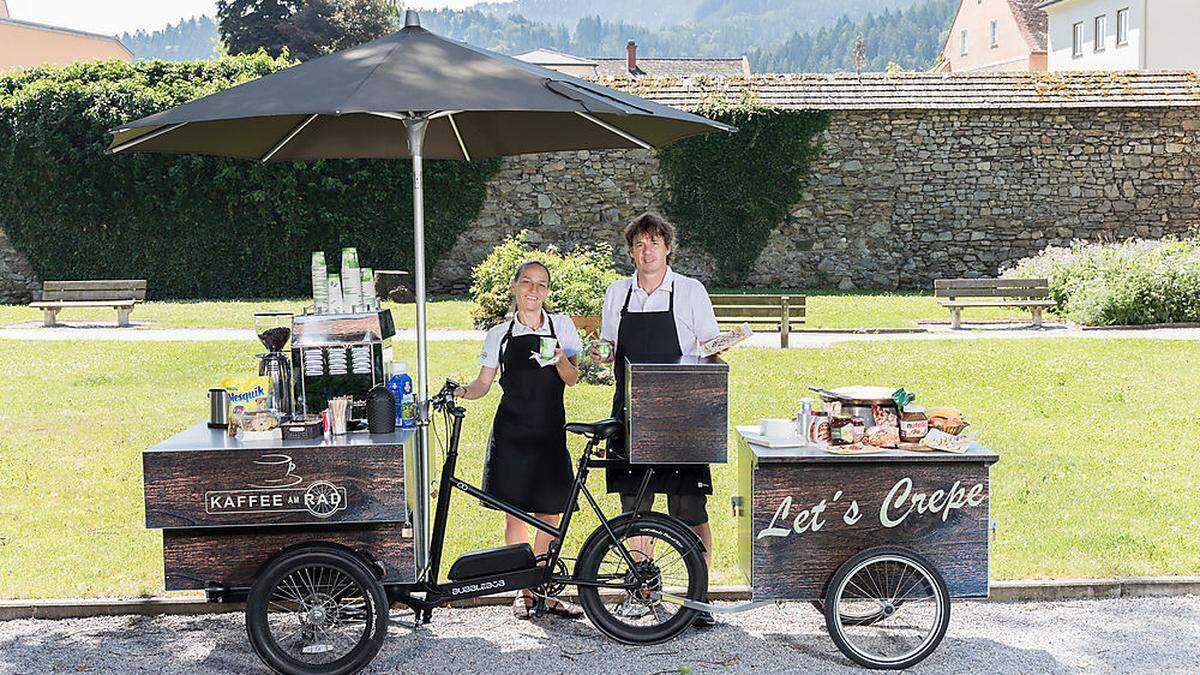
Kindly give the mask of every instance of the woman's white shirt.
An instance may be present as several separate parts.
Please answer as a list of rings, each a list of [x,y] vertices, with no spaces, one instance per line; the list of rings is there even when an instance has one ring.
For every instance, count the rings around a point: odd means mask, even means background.
[[[499,368],[501,355],[500,351],[501,343],[512,323],[512,338],[532,334],[549,337],[551,333],[550,326],[552,321],[557,341],[567,357],[577,356],[582,350],[582,343],[578,331],[570,317],[565,314],[547,314],[543,309],[541,327],[535,330],[525,325],[515,317],[490,328],[486,334],[480,358],[481,367]]]

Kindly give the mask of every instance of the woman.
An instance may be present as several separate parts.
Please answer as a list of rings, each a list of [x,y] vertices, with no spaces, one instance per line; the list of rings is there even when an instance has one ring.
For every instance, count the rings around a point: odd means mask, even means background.
[[[574,386],[580,378],[577,360],[582,347],[578,332],[568,315],[545,313],[543,306],[549,292],[550,276],[548,269],[539,261],[526,261],[515,270],[511,286],[514,297],[512,318],[490,329],[485,338],[479,374],[472,382],[456,391],[456,396],[475,400],[487,394],[499,369],[502,395],[494,420],[484,468],[483,491],[537,516],[542,521],[557,527],[571,490],[574,479],[566,444],[564,396],[565,386]],[[505,514],[505,543],[510,545],[528,542],[526,524],[512,515]],[[545,607],[550,613],[573,618],[583,615],[579,607],[550,598]],[[527,589],[516,597],[512,610],[518,618],[527,619],[535,600]],[[539,352],[543,337],[557,340],[554,361],[542,367],[534,358]],[[546,554],[552,537],[537,529],[533,547],[534,555]]]

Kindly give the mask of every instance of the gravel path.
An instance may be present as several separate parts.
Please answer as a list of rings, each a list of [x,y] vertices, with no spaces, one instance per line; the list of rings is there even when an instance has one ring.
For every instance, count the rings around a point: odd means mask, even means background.
[[[414,630],[409,612],[394,611],[389,639],[368,672],[474,673],[487,672],[660,673],[690,671],[843,673],[853,670],[825,634],[821,617],[807,604],[791,603],[728,616],[714,629],[687,632],[682,638],[662,645],[640,648],[625,647],[603,639],[587,622],[548,618],[532,622],[517,622],[505,607],[434,611],[434,623]],[[938,650],[916,670],[934,673],[1195,672],[1200,659],[1200,596],[1166,598],[1130,598],[1050,603],[955,603],[948,635]],[[248,646],[241,614],[156,617],[129,616],[66,620],[17,620],[0,624],[0,673],[92,672],[109,673],[221,673],[266,672]]]

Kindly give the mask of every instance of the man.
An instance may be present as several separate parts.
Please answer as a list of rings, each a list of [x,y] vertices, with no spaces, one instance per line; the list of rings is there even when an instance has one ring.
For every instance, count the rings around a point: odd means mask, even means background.
[[[633,220],[623,232],[636,271],[631,277],[617,280],[608,287],[603,304],[601,338],[614,346],[616,384],[611,415],[622,418],[625,408],[625,358],[667,357],[700,354],[700,343],[718,336],[719,329],[706,288],[700,281],[675,273],[669,265],[676,243],[675,227],[657,214],[647,212]],[[707,465],[655,465],[645,500],[640,505],[635,503],[648,467],[625,465],[607,469],[607,491],[619,493],[623,511],[650,510],[656,493],[666,493],[669,513],[691,527],[703,543],[706,564],[711,566],[712,536],[706,509],[707,496],[712,494],[711,470]],[[714,622],[712,615],[705,611],[697,618],[696,625],[711,626]],[[593,346],[592,357],[598,360],[599,352]]]

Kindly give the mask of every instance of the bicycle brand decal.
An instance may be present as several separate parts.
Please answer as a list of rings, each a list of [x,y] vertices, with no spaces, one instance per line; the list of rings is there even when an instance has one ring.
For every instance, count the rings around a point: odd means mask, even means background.
[[[346,489],[324,480],[317,480],[304,487],[299,487],[304,481],[303,477],[295,473],[296,466],[289,455],[267,454],[254,461],[254,465],[275,468],[283,472],[282,476],[254,477],[249,489],[208,491],[204,495],[206,514],[213,515],[264,513],[306,512],[315,517],[324,519],[346,509]]]
[[[984,501],[984,483],[979,482],[967,487],[957,480],[948,490],[938,489],[928,492],[913,492],[913,479],[905,477],[895,483],[880,504],[877,514],[879,526],[893,529],[912,517],[938,517],[945,523],[955,511],[981,505]],[[846,507],[839,507],[843,494],[839,489],[831,500],[823,499],[809,508],[797,510],[793,515],[793,496],[785,496],[780,502],[768,526],[757,533],[756,539],[767,537],[786,537],[792,534],[820,531],[827,524],[838,520],[826,521],[827,517],[837,509],[842,522],[849,526],[856,526],[864,515],[858,501],[853,499]]]

